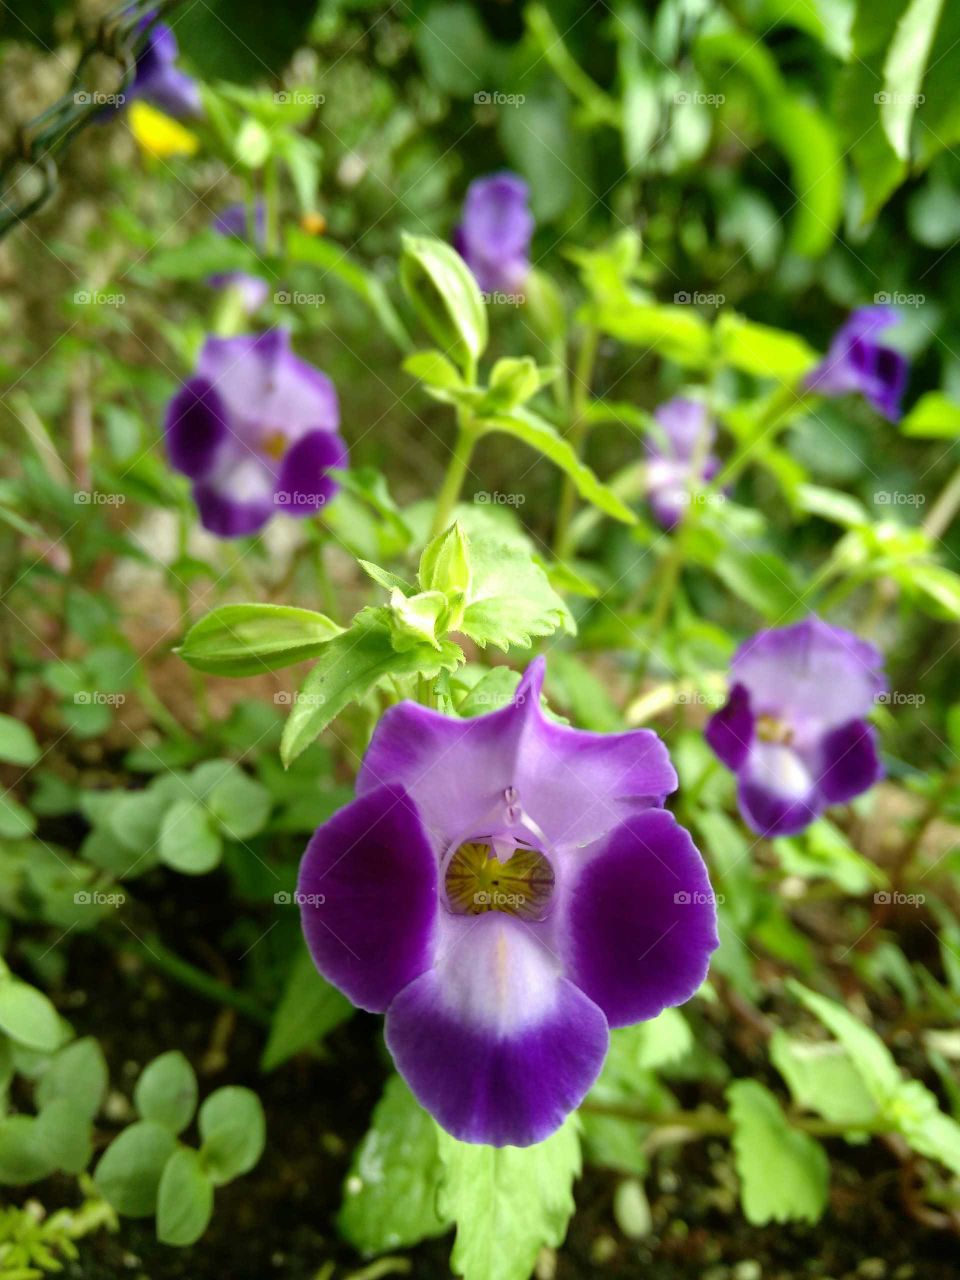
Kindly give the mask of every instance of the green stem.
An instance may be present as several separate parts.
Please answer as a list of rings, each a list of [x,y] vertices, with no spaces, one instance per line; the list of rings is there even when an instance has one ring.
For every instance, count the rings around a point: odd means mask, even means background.
[[[935,501],[922,525],[923,530],[932,540],[939,540],[947,530],[960,507],[960,468],[959,466]]]
[[[190,674],[198,716],[200,732],[205,735],[209,730],[212,723],[207,686],[201,672],[191,667]],[[192,624],[192,614],[189,587],[179,576],[174,574],[180,614],[181,636],[186,635]],[[183,559],[188,555],[191,524],[190,515],[184,506],[178,511],[178,559]]]
[[[453,452],[438,497],[430,537],[436,537],[448,527],[453,510],[459,500],[474,448],[482,433],[475,425],[471,416],[462,409],[458,411],[458,432]]]
[[[587,1101],[581,1104],[581,1110],[591,1114],[610,1116],[648,1125],[655,1128],[683,1128],[703,1136],[732,1136],[735,1126],[728,1116],[713,1108],[705,1108],[695,1111],[678,1110],[659,1112],[650,1112],[643,1108],[625,1104]],[[853,1130],[877,1134],[889,1132],[889,1126],[881,1124],[866,1124],[834,1123],[818,1117],[790,1116],[790,1126],[813,1136],[824,1137],[843,1137]]]
[[[589,403],[591,386],[599,339],[599,333],[593,326],[584,332],[573,374],[573,384],[570,398],[571,410],[571,423],[567,436],[569,443],[579,458],[588,429],[586,414]],[[573,545],[570,530],[576,504],[577,490],[570,476],[564,475],[554,539],[554,554],[557,559],[564,559],[570,555]]]
[[[263,172],[265,215],[265,225],[264,246],[268,254],[275,255],[279,252],[280,243],[279,228],[279,198],[278,163],[275,156],[271,155],[265,165]]]
[[[270,1015],[258,1002],[222,982],[195,966],[164,946],[157,938],[151,936],[146,941],[134,940],[129,944],[143,960],[180,984],[212,1002],[233,1008],[251,1020],[262,1025],[270,1025]],[[102,939],[111,946],[115,939],[108,936]]]

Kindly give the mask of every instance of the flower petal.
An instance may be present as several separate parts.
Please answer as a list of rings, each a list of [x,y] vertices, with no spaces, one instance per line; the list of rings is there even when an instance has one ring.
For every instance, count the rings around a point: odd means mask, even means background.
[[[566,951],[569,977],[604,1011],[611,1026],[627,1025],[650,1018],[692,996],[707,975],[710,954],[718,945],[716,905],[705,865],[688,832],[666,810],[653,810],[634,816],[610,834],[594,858],[589,860],[569,889]]]
[[[599,1074],[608,1046],[607,1022],[598,1007],[563,976],[555,957],[540,943],[534,931],[515,919],[493,912],[448,923],[446,943],[436,966],[398,994],[386,1014],[386,1040],[398,1068],[419,1101],[447,1131],[464,1142],[526,1146],[546,1139],[582,1101]]]
[[[721,762],[733,771],[737,771],[747,758],[754,735],[755,720],[751,709],[749,693],[742,684],[736,683],[730,690],[727,703],[708,722],[705,732],[707,742]]]
[[[273,497],[276,482],[274,474],[265,460],[241,444],[221,462],[213,473],[195,484],[194,496],[204,528],[220,537],[247,536],[258,531],[268,522],[274,512]]]
[[[740,773],[739,803],[746,822],[758,835],[770,836],[794,834],[803,829],[817,817],[823,805],[818,789],[817,780],[807,761],[793,748],[783,743],[755,741]]]
[[[307,433],[288,450],[282,460],[274,501],[287,515],[308,516],[314,514],[338,491],[339,485],[329,473],[329,468],[342,468],[347,465],[348,457],[346,446],[341,437],[333,431],[315,430]]]
[[[429,965],[438,904],[436,863],[414,803],[400,787],[383,787],[349,804],[314,833],[299,868],[298,893],[306,941],[318,970],[361,1008],[379,1012],[387,1008],[394,996]]]
[[[855,720],[832,731],[824,740],[821,747],[822,757],[819,789],[828,803],[845,803],[873,786],[883,775],[883,769],[878,756],[875,729],[863,720]]]
[[[212,470],[217,456],[230,433],[226,406],[214,386],[205,378],[196,376],[187,380],[168,406],[165,427],[166,442],[169,459],[174,468],[192,479],[200,479]]]

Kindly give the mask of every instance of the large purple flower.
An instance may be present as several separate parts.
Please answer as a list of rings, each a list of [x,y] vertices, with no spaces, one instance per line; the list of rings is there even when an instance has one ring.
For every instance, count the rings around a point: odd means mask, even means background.
[[[878,341],[877,335],[897,322],[896,310],[884,305],[862,307],[854,311],[836,334],[824,359],[807,379],[807,387],[824,395],[835,396],[856,392],[861,393],[879,413],[892,421],[897,421],[901,413],[900,404],[909,373],[909,362],[902,353]]]
[[[266,228],[266,213],[264,201],[258,200],[252,207],[242,203],[235,203],[223,209],[212,221],[213,230],[222,235],[248,241],[256,248],[262,248],[265,242]],[[216,273],[210,276],[208,282],[212,287],[220,289],[231,287],[239,290],[246,314],[253,314],[267,299],[271,290],[268,282],[262,278],[242,271]]]
[[[731,689],[727,704],[713,716],[706,730],[707,741],[721,761],[738,775],[740,809],[748,825],[759,835],[792,835],[806,827],[830,804],[848,802],[882,777],[874,730],[864,719],[878,695],[886,689],[882,655],[872,646],[851,633],[812,616],[799,623],[758,633],[739,648],[731,664]]]
[[[125,99],[143,98],[174,118],[198,115],[202,112],[202,102],[198,84],[176,66],[179,50],[177,39],[171,28],[163,22],[155,22],[150,26],[145,45],[137,57],[134,79],[125,92]],[[138,25],[142,29],[152,21],[152,15],[146,15]]]
[[[686,398],[674,398],[659,407],[653,414],[659,429],[648,439],[646,481],[648,498],[655,518],[664,529],[671,530],[681,521],[690,501],[691,489],[714,478],[720,466],[719,459],[710,452],[716,436],[715,428],[703,404]]]
[[[514,173],[504,171],[473,181],[469,186],[464,204],[462,220],[454,233],[454,245],[472,271],[482,292],[521,292],[530,268],[529,256],[534,220],[528,206],[528,185]]]
[[[315,513],[338,490],[329,470],[347,465],[347,447],[338,432],[339,410],[335,388],[327,375],[293,355],[287,330],[277,329],[228,339],[207,337],[195,373],[172,399],[166,417],[166,439],[171,464],[192,480],[203,527],[224,538],[257,532],[276,511],[304,517]]]
[[[716,915],[706,869],[688,833],[660,805],[677,781],[665,747],[651,730],[612,735],[583,732],[546,720],[539,703],[545,661],[539,657],[529,668],[508,708],[464,721],[406,702],[387,710],[374,735],[357,782],[358,797],[314,834],[301,864],[298,891],[307,943],[318,969],[362,1009],[386,1013],[386,1040],[398,1068],[419,1100],[450,1133],[467,1142],[524,1146],[546,1138],[581,1101],[598,1075],[608,1046],[608,1028],[642,1021],[690,997],[706,976],[710,952],[717,946]]]

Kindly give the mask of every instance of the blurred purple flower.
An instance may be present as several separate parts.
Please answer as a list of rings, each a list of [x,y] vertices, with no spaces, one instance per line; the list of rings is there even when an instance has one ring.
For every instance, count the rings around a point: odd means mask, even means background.
[[[203,526],[220,537],[244,536],[260,530],[276,512],[297,516],[313,515],[339,488],[328,471],[347,466],[347,448],[339,433],[339,409],[336,389],[324,373],[293,355],[287,330],[275,329],[260,334],[226,338],[207,337],[195,373],[169,403],[166,421],[166,439],[171,465],[193,481],[193,490]]]
[[[534,220],[527,203],[529,191],[527,183],[517,175],[505,171],[472,181],[467,191],[461,221],[454,233],[454,245],[471,269],[481,290],[488,293],[499,292],[513,293],[521,291],[530,268],[529,256]]]
[[[882,778],[874,728],[864,719],[879,694],[886,690],[882,655],[872,646],[851,633],[812,616],[799,623],[758,633],[739,648],[732,662],[729,701],[707,724],[706,739],[720,760],[738,776],[740,811],[753,832],[768,836],[796,834],[807,826],[830,804],[846,803]]]
[[[909,373],[909,362],[902,353],[877,341],[877,334],[897,323],[897,312],[891,307],[880,305],[860,308],[854,311],[836,334],[824,359],[807,379],[807,388],[827,396],[837,396],[858,391],[882,415],[891,421],[897,421],[901,414],[900,404]]]
[[[712,479],[720,468],[719,459],[710,451],[717,435],[704,404],[684,398],[674,398],[659,407],[653,415],[660,429],[651,435],[647,443],[646,483],[648,499],[655,518],[664,529],[671,530],[681,521],[689,504],[691,489]]]
[[[176,66],[179,50],[178,42],[171,28],[163,22],[156,22],[150,27],[145,45],[137,57],[134,80],[124,93],[126,102],[135,98],[144,99],[169,115],[176,118],[199,115],[202,111],[202,100],[197,82]],[[152,21],[152,14],[147,14],[138,25],[141,30]]]
[[[375,731],[357,782],[357,798],[314,833],[301,864],[297,896],[308,946],[319,971],[361,1008],[386,1014],[386,1041],[399,1070],[423,1106],[453,1135],[466,1142],[524,1146],[543,1140],[577,1107],[602,1069],[610,1028],[642,1021],[688,999],[704,980],[717,939],[715,906],[705,866],[689,835],[661,805],[678,783],[663,742],[650,730],[611,735],[578,731],[545,718],[540,706],[544,658],[530,665],[509,707],[463,721],[406,701],[388,710]]]
[[[213,229],[221,235],[248,241],[257,249],[263,249],[266,233],[266,216],[265,203],[259,199],[252,207],[240,202],[225,207],[212,221]],[[261,277],[239,271],[214,273],[207,281],[214,288],[234,288],[239,290],[242,298],[244,311],[248,314],[254,313],[267,299],[270,293],[270,284]]]

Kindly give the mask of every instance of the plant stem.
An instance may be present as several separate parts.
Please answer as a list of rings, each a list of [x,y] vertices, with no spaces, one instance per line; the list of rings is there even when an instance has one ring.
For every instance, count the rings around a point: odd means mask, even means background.
[[[703,1108],[696,1111],[679,1110],[659,1112],[650,1112],[641,1107],[635,1107],[628,1104],[587,1101],[581,1104],[581,1110],[590,1114],[603,1115],[637,1122],[657,1128],[683,1128],[703,1136],[731,1136],[735,1126],[728,1116],[713,1108]],[[813,1136],[824,1137],[842,1137],[852,1131],[880,1134],[889,1131],[886,1126],[829,1122],[819,1117],[789,1116],[791,1126]]]
[[[481,434],[470,415],[461,409],[458,413],[458,432],[455,444],[437,501],[430,537],[436,537],[448,527],[453,510],[459,500],[474,448]]]
[[[129,944],[143,960],[187,988],[215,1003],[232,1007],[253,1021],[262,1025],[270,1025],[270,1015],[258,1002],[215,978],[168,949],[153,936],[143,941],[136,939]],[[111,946],[113,942],[108,936],[103,939]]]
[[[568,441],[579,458],[588,428],[586,416],[599,338],[599,332],[591,326],[584,333],[574,370],[571,398],[571,424],[567,435]],[[564,475],[554,539],[554,554],[557,559],[565,559],[572,551],[571,524],[575,509],[577,492],[570,475]]]
[[[940,540],[952,522],[960,505],[960,468],[959,466],[935,501],[922,524],[923,531],[933,540]]]

